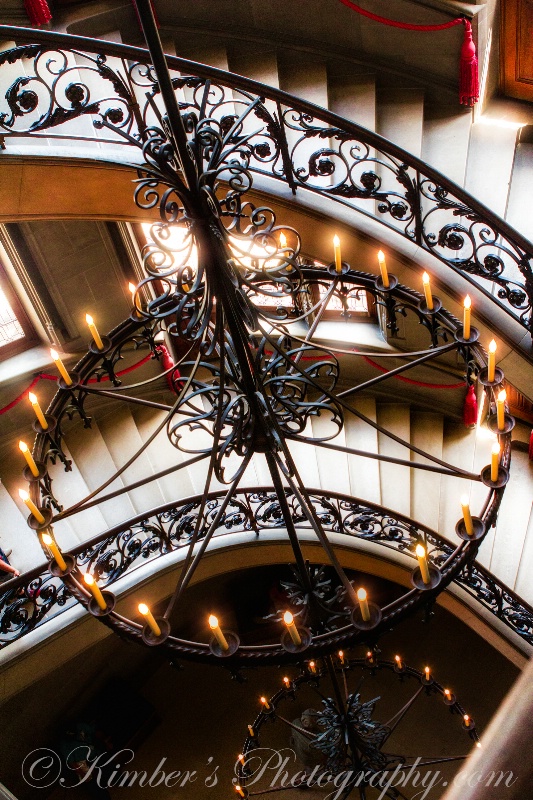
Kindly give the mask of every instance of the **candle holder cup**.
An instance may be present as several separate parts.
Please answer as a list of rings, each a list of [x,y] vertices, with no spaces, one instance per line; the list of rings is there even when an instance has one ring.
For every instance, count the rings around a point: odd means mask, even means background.
[[[343,275],[351,271],[351,267],[347,262],[343,261],[341,263],[341,273],[337,272],[335,262],[330,263],[327,267],[327,271],[328,271],[330,275],[335,276]]]
[[[470,336],[466,339],[463,334],[464,329],[462,325],[461,327],[456,330],[455,334],[455,340],[459,343],[467,345],[472,344],[478,341],[480,335],[479,331],[475,327],[471,327],[470,332]]]
[[[452,707],[456,705],[457,699],[455,695],[451,693],[449,697],[443,693],[443,700],[446,706]]]
[[[108,353],[111,349],[113,344],[111,338],[105,335],[100,337],[103,345],[103,349],[99,349],[93,338],[91,341],[88,348],[91,353],[97,355],[104,355]]]
[[[367,601],[370,617],[368,621],[364,620],[362,615],[361,608],[358,606],[353,609],[351,616],[351,620],[354,627],[359,630],[372,630],[378,626],[382,619],[382,612],[380,607],[376,604],[370,601]]]
[[[48,427],[44,429],[37,419],[32,423],[32,427],[34,431],[38,434],[52,434],[56,428],[57,424],[57,419],[55,416],[48,414],[44,414]]]
[[[400,667],[397,662],[395,662],[394,671],[395,673],[399,675],[403,675],[406,673],[406,669],[407,669],[405,665],[402,660]]]
[[[310,629],[298,626],[296,628],[301,640],[300,645],[296,645],[292,639],[288,630],[283,632],[281,639],[282,646],[288,653],[299,653],[305,651],[311,643],[312,639],[312,635]]]
[[[220,645],[214,636],[210,639],[209,646],[210,652],[214,655],[222,658],[231,656],[236,652],[240,645],[240,639],[234,632],[226,630],[221,630],[224,636],[228,645],[228,649],[224,650]]]
[[[34,462],[38,470],[38,475],[34,476],[28,464],[23,469],[23,476],[25,480],[29,483],[38,483],[45,477],[47,473],[47,469],[46,465],[42,462]]]
[[[387,287],[384,286],[381,274],[375,278],[375,285],[377,290],[384,293],[392,292],[397,287],[399,282],[397,277],[389,273],[388,275],[389,281],[389,286]]]
[[[479,517],[471,517],[473,530],[472,536],[468,534],[463,517],[458,521],[455,528],[457,534],[463,541],[476,541],[484,537],[486,529],[485,523]]]
[[[164,618],[154,618],[161,632],[158,636],[151,629],[148,624],[144,625],[142,632],[142,639],[145,644],[149,646],[154,646],[162,643],[170,636],[171,628],[169,621]]]
[[[114,594],[106,590],[102,590],[102,595],[106,603],[106,609],[101,609],[94,597],[91,597],[88,603],[88,610],[93,616],[102,617],[109,615],[114,609],[116,605],[116,598]]]
[[[491,465],[487,465],[481,472],[481,480],[483,484],[490,488],[496,489],[501,488],[506,485],[509,479],[509,471],[503,466],[499,465],[498,470],[498,477],[496,481],[493,481],[491,477]]]
[[[486,367],[481,369],[477,377],[478,381],[485,387],[496,387],[500,385],[504,379],[504,374],[503,370],[497,367],[495,369],[495,376],[493,381],[489,381],[488,376],[488,368]]]
[[[430,579],[429,583],[425,583],[423,580],[421,571],[419,565],[414,569],[411,576],[411,581],[414,588],[424,591],[429,591],[435,589],[440,584],[442,577],[440,570],[432,564],[428,564],[428,567]]]
[[[470,717],[468,723],[463,719],[463,729],[467,731],[471,731],[475,730],[475,723]]]
[[[511,432],[515,426],[515,421],[514,417],[507,413],[504,413],[504,420],[505,424],[503,429],[498,428],[497,414],[493,414],[488,417],[487,422],[487,426],[491,432],[498,434],[503,435],[507,434]]]
[[[48,565],[50,573],[55,577],[64,577],[72,573],[77,566],[75,558],[71,555],[62,553],[62,556],[66,564],[66,569],[62,570],[59,566],[55,558],[51,558]]]
[[[428,316],[432,316],[438,313],[442,309],[442,304],[441,300],[437,297],[432,295],[433,304],[433,308],[431,309],[428,308],[425,298],[420,300],[417,305],[418,310],[424,315]]]
[[[71,391],[79,387],[80,383],[80,378],[79,374],[75,372],[69,373],[71,380],[71,384],[67,384],[64,378],[61,375],[58,379],[57,382],[60,388],[64,390]]]
[[[27,523],[31,529],[36,531],[40,531],[44,530],[49,527],[53,516],[53,510],[49,507],[38,507],[39,511],[45,520],[41,523],[31,512],[27,519]]]

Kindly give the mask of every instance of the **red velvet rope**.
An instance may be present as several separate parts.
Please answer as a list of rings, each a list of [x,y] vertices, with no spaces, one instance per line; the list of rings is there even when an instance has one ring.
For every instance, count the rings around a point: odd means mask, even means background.
[[[57,376],[45,373],[40,373],[34,377],[34,378],[28,387],[12,401],[2,408],[0,408],[0,415],[2,415],[13,408],[26,398],[28,394],[37,384],[41,380],[48,380],[57,381]],[[140,367],[152,358],[151,353],[144,357],[144,358],[132,365],[116,373],[117,377],[119,377],[129,373]],[[88,383],[96,383],[110,380],[108,376],[104,376],[99,380],[95,378],[89,380]]]
[[[460,24],[471,25],[464,17],[459,17],[445,23],[430,25],[426,25],[405,23],[389,19],[375,14],[361,7],[350,0],[339,0],[343,5],[372,20],[389,26],[407,30],[424,31],[436,31],[448,29]]]

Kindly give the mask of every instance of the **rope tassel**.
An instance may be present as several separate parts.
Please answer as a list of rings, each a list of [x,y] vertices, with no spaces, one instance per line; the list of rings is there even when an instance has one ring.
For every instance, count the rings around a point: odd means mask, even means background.
[[[478,410],[478,404],[474,385],[472,383],[468,388],[464,401],[463,412],[463,421],[465,426],[470,428],[475,426],[477,422]]]
[[[31,25],[39,27],[48,23],[52,20],[52,16],[46,0],[25,0],[25,9],[30,21]]]
[[[460,103],[468,106],[472,106],[478,101],[479,96],[478,60],[475,45],[473,41],[472,27],[470,22],[464,19],[464,38],[461,50],[459,91],[460,95]]]

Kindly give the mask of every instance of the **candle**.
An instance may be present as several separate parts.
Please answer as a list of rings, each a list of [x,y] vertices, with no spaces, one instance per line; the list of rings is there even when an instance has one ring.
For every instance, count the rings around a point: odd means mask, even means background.
[[[244,790],[239,786],[241,785],[237,785],[236,784],[235,789],[237,793],[241,798],[245,798],[246,796]]]
[[[30,498],[28,493],[24,489],[19,489],[19,495],[22,500],[25,504],[31,513],[37,520],[39,524],[43,524],[45,521],[45,519],[37,507]]]
[[[40,406],[37,398],[35,394],[29,391],[28,396],[34,412],[43,430],[45,430],[48,428],[48,424]]]
[[[369,662],[369,663],[373,663],[373,653],[370,651],[368,651],[366,655],[366,657]]]
[[[429,682],[430,678],[430,668],[427,666],[426,665],[424,672],[425,670],[425,680]]]
[[[488,352],[488,381],[492,383],[495,379],[495,355],[497,347],[496,343],[494,339],[492,339],[489,345]]]
[[[255,731],[252,725],[249,724],[248,727],[248,731],[251,738],[254,738],[255,736]]]
[[[104,598],[100,589],[95,581],[93,576],[89,573],[85,573],[83,577],[85,583],[89,589],[101,610],[106,610],[107,604]]]
[[[471,326],[471,299],[469,295],[467,295],[464,300],[464,305],[463,328],[463,338],[468,339],[470,338]]]
[[[357,592],[357,596],[363,621],[368,622],[370,621],[370,612],[368,604],[367,596],[367,592],[364,588],[360,588]]]
[[[341,649],[338,653],[338,657],[340,661],[341,665],[344,665],[345,660],[343,651]]]
[[[131,295],[132,303],[132,307],[136,308],[135,298],[136,292],[136,286],[131,282],[128,283],[128,288]]]
[[[287,240],[286,235],[282,232],[281,231],[279,238],[279,243],[281,248],[283,249],[287,248]]]
[[[294,623],[294,619],[292,614],[290,611],[286,611],[283,617],[285,625],[286,625],[293,643],[297,646],[300,646],[302,643],[301,638],[298,631],[296,626]]]
[[[23,454],[28,465],[34,477],[39,477],[39,471],[31,453],[27,445],[23,441],[19,441],[19,449]]]
[[[498,393],[496,406],[497,408],[497,426],[499,431],[503,431],[505,427],[505,405],[507,397],[506,390],[503,390]]]
[[[491,453],[491,481],[495,482],[498,480],[499,470],[499,463],[500,447],[499,442],[494,442],[492,446]]]
[[[147,605],[143,603],[139,603],[138,608],[139,612],[144,616],[149,627],[156,637],[159,637],[161,634],[161,630],[154,617]]]
[[[389,288],[389,280],[385,257],[384,253],[380,250],[378,253],[378,261],[381,274],[382,281],[384,288]]]
[[[94,341],[98,350],[104,350],[104,345],[91,315],[86,314],[86,321]]]
[[[57,368],[63,379],[68,386],[72,385],[72,380],[62,361],[57,352],[53,349],[51,349],[50,352],[52,358]]]
[[[260,701],[263,707],[266,711],[269,711],[271,707],[267,700],[263,695],[260,699]]]
[[[290,680],[286,675],[283,679],[284,684],[287,689],[290,688]]]
[[[316,664],[314,661],[310,661],[309,664],[309,669],[312,674],[316,674]]]
[[[243,754],[239,754],[238,756],[238,760],[241,765],[244,766],[245,764],[245,758]]]
[[[334,248],[334,252],[335,266],[337,274],[342,273],[342,263],[341,258],[340,239],[336,234],[333,239]]]
[[[465,714],[463,718],[464,720],[465,726],[469,726],[471,722],[471,720],[468,714]]]
[[[431,292],[430,281],[430,277],[427,272],[424,272],[422,278],[423,282],[423,286],[426,304],[428,310],[433,310],[433,300]]]
[[[66,563],[57,545],[49,534],[43,533],[41,538],[45,546],[51,551],[54,558],[59,567],[62,571],[66,571],[67,567]]]
[[[218,620],[216,616],[210,614],[209,619],[209,625],[212,631],[214,636],[218,643],[220,647],[223,651],[229,651],[229,646],[226,639],[219,626]]]
[[[469,536],[472,536],[474,532],[468,497],[466,494],[461,497],[461,502],[463,517],[464,522],[466,531]]]
[[[399,670],[403,669],[403,666],[401,657],[398,655],[395,656],[395,661]]]
[[[422,544],[417,544],[415,552],[418,560],[421,573],[424,584],[428,585],[431,581],[429,569],[427,561],[426,550]]]

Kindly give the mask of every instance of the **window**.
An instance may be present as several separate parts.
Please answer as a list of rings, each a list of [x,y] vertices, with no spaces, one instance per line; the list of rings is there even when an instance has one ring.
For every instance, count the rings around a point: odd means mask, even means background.
[[[0,265],[0,360],[32,347],[36,342],[37,338],[33,328],[4,271]]]

